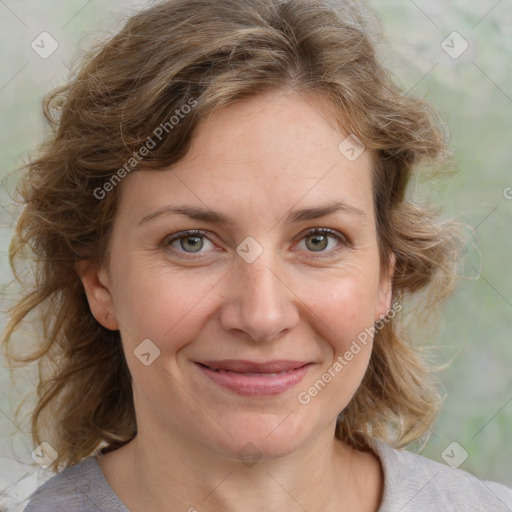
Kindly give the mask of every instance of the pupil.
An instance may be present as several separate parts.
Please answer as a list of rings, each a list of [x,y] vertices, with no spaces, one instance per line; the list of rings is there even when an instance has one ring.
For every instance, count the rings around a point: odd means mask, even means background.
[[[202,248],[203,242],[202,244],[202,239],[199,237],[188,237],[183,240],[182,240],[181,244],[183,249],[188,250],[190,249],[190,252],[197,252]],[[190,242],[191,240],[195,241],[192,244],[188,244]],[[187,243],[189,247],[184,246],[186,245]],[[183,243],[185,240],[185,245]]]
[[[326,248],[327,246],[327,237],[324,235],[315,235],[309,238],[309,239],[313,244],[311,248],[315,251],[320,251]]]

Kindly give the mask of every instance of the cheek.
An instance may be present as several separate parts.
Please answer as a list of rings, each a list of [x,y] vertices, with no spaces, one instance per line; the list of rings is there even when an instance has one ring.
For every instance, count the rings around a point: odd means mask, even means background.
[[[375,282],[370,283],[365,274],[354,270],[338,280],[331,280],[330,292],[311,296],[308,305],[317,316],[316,329],[326,343],[322,345],[323,351],[322,366],[319,371],[302,385],[298,397],[299,403],[308,408],[309,412],[315,411],[333,419],[346,407],[358,389],[366,371],[372,351],[373,333],[373,314],[375,307]]]
[[[345,351],[352,340],[357,338],[359,334],[374,325],[374,317],[376,305],[376,294],[377,286],[376,279],[372,272],[367,273],[361,270],[353,269],[342,277],[337,279],[330,279],[327,293],[319,291],[313,295],[309,290],[308,305],[318,316],[322,321],[317,323],[325,328],[322,332],[325,338],[336,352]]]
[[[151,339],[161,350],[174,352],[186,344],[201,326],[200,318],[206,316],[211,300],[210,294],[221,276],[214,280],[212,275],[198,276],[192,277],[182,270],[175,270],[161,266],[150,266],[135,259],[132,265],[119,265],[117,282],[121,284],[115,290],[116,313],[126,347],[134,347],[147,338]]]

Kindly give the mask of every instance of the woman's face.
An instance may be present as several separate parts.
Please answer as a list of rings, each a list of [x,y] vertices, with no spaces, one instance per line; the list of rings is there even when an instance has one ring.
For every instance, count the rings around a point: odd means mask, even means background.
[[[327,110],[320,101],[290,93],[264,95],[219,110],[200,126],[189,154],[173,170],[132,172],[121,184],[122,193],[112,233],[108,269],[99,271],[97,286],[84,282],[94,314],[107,327],[120,329],[125,354],[132,377],[139,434],[191,443],[233,459],[248,449],[272,457],[296,451],[326,431],[332,437],[335,420],[356,392],[366,370],[371,351],[371,336],[355,350],[353,343],[388,311],[390,300],[390,278],[380,270],[372,192],[370,155],[365,151],[355,160],[342,142],[348,134],[338,133],[327,121]],[[272,374],[289,368],[288,374]]]

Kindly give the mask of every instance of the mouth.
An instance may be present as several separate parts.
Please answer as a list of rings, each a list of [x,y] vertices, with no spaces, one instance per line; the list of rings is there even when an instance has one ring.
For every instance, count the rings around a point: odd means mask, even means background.
[[[314,363],[310,362],[282,360],[261,363],[239,360],[223,360],[221,361],[204,361],[195,363],[201,372],[212,381],[222,387],[240,395],[249,396],[255,396],[276,395],[292,388],[301,381]]]

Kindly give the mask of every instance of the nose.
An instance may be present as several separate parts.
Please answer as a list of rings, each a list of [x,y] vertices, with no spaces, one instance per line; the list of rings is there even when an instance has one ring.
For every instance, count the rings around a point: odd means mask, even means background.
[[[240,258],[232,272],[227,283],[228,290],[224,296],[224,301],[221,307],[220,321],[224,329],[229,332],[246,333],[254,342],[265,342],[272,341],[297,325],[300,319],[297,305],[299,300],[284,277],[282,271],[273,258],[267,257],[268,252],[264,251],[262,255],[250,264]]]

